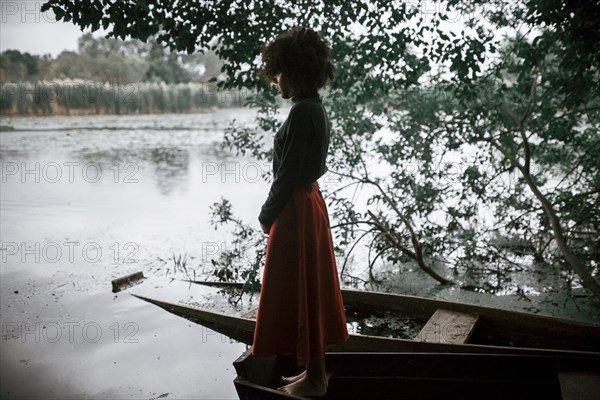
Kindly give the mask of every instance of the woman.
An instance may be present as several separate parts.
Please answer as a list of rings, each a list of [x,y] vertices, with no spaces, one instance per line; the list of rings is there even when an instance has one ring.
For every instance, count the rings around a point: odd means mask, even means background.
[[[319,34],[310,29],[299,27],[283,33],[262,49],[263,66],[258,72],[270,83],[275,83],[282,97],[293,102],[287,118],[276,134],[274,140],[273,165],[274,178],[267,198],[258,217],[263,231],[269,235],[252,353],[256,356],[289,353],[295,354],[298,367],[305,364],[306,370],[294,377],[282,377],[284,385],[279,389],[291,394],[303,396],[321,396],[326,393],[327,383],[324,361],[324,348],[328,344],[345,342],[348,336],[327,208],[316,180],[326,172],[325,164],[329,142],[329,121],[317,90],[334,78],[335,69],[328,59],[329,49]]]

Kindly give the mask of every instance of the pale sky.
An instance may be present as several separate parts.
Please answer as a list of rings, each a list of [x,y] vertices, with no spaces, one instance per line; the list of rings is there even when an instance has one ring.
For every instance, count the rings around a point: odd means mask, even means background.
[[[57,22],[52,11],[41,13],[41,8],[45,1],[30,0],[24,1],[0,0],[0,51],[12,49],[39,55],[50,54],[55,57],[65,50],[76,51],[78,47],[77,42],[78,38],[85,33],[71,23]],[[97,37],[103,37],[106,32],[101,29],[92,34]],[[89,28],[85,32],[90,32]]]

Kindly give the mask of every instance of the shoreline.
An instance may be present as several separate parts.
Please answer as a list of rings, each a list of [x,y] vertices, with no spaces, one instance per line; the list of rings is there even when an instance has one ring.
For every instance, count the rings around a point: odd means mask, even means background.
[[[197,108],[181,111],[165,111],[143,112],[125,112],[119,113],[99,112],[92,110],[86,110],[72,109],[63,111],[48,113],[47,112],[31,113],[8,112],[2,111],[0,113],[0,117],[43,117],[66,116],[126,116],[131,115],[135,116],[140,115],[187,114],[205,114],[215,112],[224,109],[246,108],[242,105],[234,105],[236,106],[224,107],[217,107]]]

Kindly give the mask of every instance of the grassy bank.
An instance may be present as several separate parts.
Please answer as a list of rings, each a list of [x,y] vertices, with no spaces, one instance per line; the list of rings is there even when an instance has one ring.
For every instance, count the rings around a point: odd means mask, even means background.
[[[31,82],[5,83],[0,84],[0,115],[6,116],[25,115],[84,115],[129,114],[182,113],[209,112],[218,108],[242,107],[245,99],[251,93],[248,89],[230,90],[218,90],[215,83],[187,83],[173,84],[140,82],[113,84],[79,80],[59,80]]]

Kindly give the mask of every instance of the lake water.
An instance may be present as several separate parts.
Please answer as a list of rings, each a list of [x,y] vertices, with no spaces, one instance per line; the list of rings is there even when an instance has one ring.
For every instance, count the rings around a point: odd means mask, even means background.
[[[112,294],[110,280],[142,269],[152,278],[135,289],[176,301],[184,299],[200,302],[214,294],[214,290],[170,280],[175,273],[173,258],[184,257],[198,278],[211,274],[210,260],[231,245],[229,231],[211,227],[209,206],[224,197],[231,201],[235,215],[259,228],[257,217],[270,185],[259,176],[271,166],[220,150],[224,130],[232,119],[252,126],[255,110],[244,109],[223,109],[212,113],[129,116],[45,117],[7,117],[1,119],[0,160],[2,167],[0,198],[1,229],[1,290],[2,354],[0,374],[1,398],[173,398],[230,399],[237,398],[232,381],[235,376],[232,363],[247,347],[125,293]],[[379,271],[398,292],[544,313],[595,322],[600,321],[597,303],[585,300],[588,296],[555,298],[542,290],[537,280],[519,277],[519,288],[531,288],[522,293],[499,296],[462,290],[456,286],[440,287],[416,267],[408,265]],[[356,272],[366,269],[359,256]],[[533,271],[536,277],[547,272]],[[560,287],[560,281],[547,286]]]
[[[240,123],[253,123],[254,110],[233,109],[204,114],[174,115],[2,118],[0,159],[2,163],[1,212],[2,267],[1,274],[2,363],[0,371],[3,398],[235,398],[233,362],[247,347],[124,293],[111,294],[111,280],[131,272],[158,267],[159,273],[169,273],[173,256],[188,255],[188,265],[201,275],[209,261],[227,246],[227,232],[209,226],[209,206],[223,196],[232,202],[235,213],[250,223],[255,222],[269,187],[260,177],[260,169],[267,166],[219,150],[225,128],[234,117]],[[202,298],[202,290],[160,279],[157,274],[150,289],[169,288],[173,298]]]

